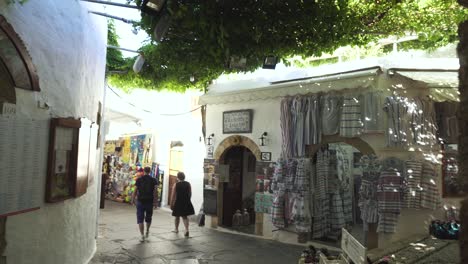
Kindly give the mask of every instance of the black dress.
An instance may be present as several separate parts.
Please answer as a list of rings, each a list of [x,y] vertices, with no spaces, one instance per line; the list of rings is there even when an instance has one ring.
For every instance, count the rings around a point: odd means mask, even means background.
[[[182,181],[177,183],[175,188],[176,192],[176,198],[173,211],[171,216],[185,216],[194,215],[194,209],[190,199],[191,194],[191,190],[190,183],[189,183],[185,181]]]

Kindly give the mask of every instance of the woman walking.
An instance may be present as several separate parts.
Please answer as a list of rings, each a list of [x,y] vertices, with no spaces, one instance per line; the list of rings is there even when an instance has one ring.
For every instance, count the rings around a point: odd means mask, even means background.
[[[189,182],[185,181],[185,175],[182,171],[177,173],[178,182],[174,185],[172,195],[171,202],[172,216],[175,216],[175,230],[172,232],[178,233],[178,230],[180,222],[180,217],[182,217],[183,222],[185,229],[185,237],[189,237],[189,224],[187,216],[194,215],[194,209],[190,199],[191,199],[191,186]]]

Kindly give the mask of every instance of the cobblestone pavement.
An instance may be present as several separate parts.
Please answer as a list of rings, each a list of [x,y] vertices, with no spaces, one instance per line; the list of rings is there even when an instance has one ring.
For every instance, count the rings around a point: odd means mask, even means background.
[[[173,219],[168,212],[160,209],[156,210],[153,219],[149,240],[143,243],[139,242],[139,234],[135,215],[136,209],[129,205],[106,201],[106,208],[101,211],[99,230],[99,235],[97,243],[97,251],[90,263],[95,264],[109,263],[142,264],[180,264],[243,263],[276,263],[280,264],[297,263],[298,257],[303,249],[301,246],[291,245],[264,239],[222,232],[205,227],[199,227],[191,223],[190,238],[184,238],[182,231],[178,234],[172,233],[173,227]],[[180,230],[184,230],[182,224]]]

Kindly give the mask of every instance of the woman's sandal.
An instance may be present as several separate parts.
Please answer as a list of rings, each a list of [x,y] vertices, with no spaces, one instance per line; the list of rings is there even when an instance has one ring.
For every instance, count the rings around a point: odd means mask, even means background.
[[[180,231],[176,230],[173,230],[170,232],[174,233],[178,233]]]
[[[189,231],[185,232],[184,236],[188,238],[189,236],[189,232],[187,232]]]

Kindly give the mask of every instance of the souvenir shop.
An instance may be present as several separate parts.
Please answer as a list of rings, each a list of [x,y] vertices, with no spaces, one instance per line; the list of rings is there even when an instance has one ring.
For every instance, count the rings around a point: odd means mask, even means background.
[[[152,168],[151,172],[151,176],[157,178],[162,183],[163,181],[163,173],[159,168],[159,164],[153,161],[152,154],[153,149],[152,139],[152,135],[147,134],[142,135],[124,136],[116,140],[109,140],[105,142],[103,172],[108,175],[106,180],[105,189],[106,198],[114,201],[130,203],[132,194],[135,190],[135,183],[137,178],[144,175],[143,168],[147,166]],[[158,188],[159,202],[161,202],[162,188],[162,184]]]
[[[426,234],[431,220],[456,221],[462,186],[458,183],[456,159],[457,127],[456,114],[458,106],[456,87],[434,87],[423,79],[410,78],[401,72],[380,65],[344,74],[288,83],[274,84],[264,88],[233,92],[209,93],[200,100],[207,105],[207,131],[213,131],[215,146],[213,162],[217,164],[225,151],[244,142],[256,142],[259,135],[267,135],[267,144],[255,144],[247,147],[254,153],[258,152],[257,161],[264,167],[256,169],[257,187],[255,195],[256,234],[287,242],[302,243],[319,240],[340,243],[342,228],[346,229],[368,249],[385,247],[395,241],[417,234]],[[224,125],[216,124],[221,119],[215,112],[224,113],[247,107],[253,114],[253,123],[247,135],[223,135]],[[220,212],[213,217],[218,224],[224,221]],[[263,159],[265,153],[269,153],[270,160]],[[223,199],[218,195],[217,202],[223,204]],[[223,177],[223,172],[219,171],[219,178]]]

